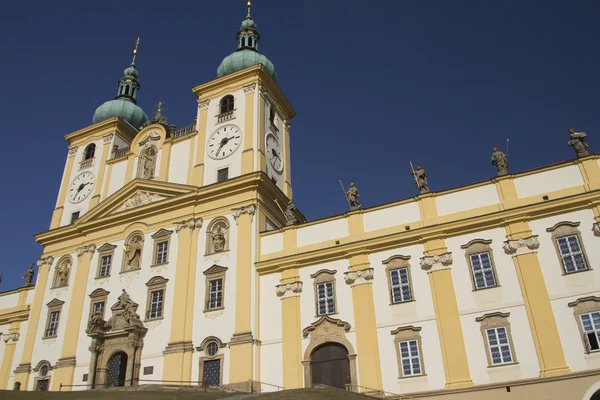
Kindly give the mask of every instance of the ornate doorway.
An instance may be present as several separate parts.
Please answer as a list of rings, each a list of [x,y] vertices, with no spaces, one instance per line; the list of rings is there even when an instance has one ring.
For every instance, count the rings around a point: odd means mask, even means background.
[[[343,389],[346,389],[346,385],[351,384],[350,371],[350,364],[348,356],[349,354],[346,348],[342,345],[338,343],[326,343],[316,348],[311,355],[311,364],[312,384],[316,385],[320,384]]]
[[[110,387],[123,386],[125,385],[127,366],[127,354],[123,352],[117,352],[108,359],[107,366],[106,379],[105,383],[105,387]]]

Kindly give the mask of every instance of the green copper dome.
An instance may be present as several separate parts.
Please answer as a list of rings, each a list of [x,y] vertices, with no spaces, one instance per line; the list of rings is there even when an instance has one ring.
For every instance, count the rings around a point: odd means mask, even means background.
[[[94,124],[116,116],[118,116],[122,118],[135,128],[138,128],[148,121],[148,117],[141,108],[132,102],[125,99],[120,98],[114,100],[108,101],[97,108],[92,119]]]
[[[250,16],[249,16],[245,18],[241,25],[240,30],[249,29],[257,30],[257,26],[253,20]]]
[[[255,65],[262,64],[267,70],[273,79],[277,80],[277,75],[274,64],[265,56],[253,50],[243,49],[243,50],[235,52],[224,58],[217,70],[217,76],[220,77],[236,72]]]

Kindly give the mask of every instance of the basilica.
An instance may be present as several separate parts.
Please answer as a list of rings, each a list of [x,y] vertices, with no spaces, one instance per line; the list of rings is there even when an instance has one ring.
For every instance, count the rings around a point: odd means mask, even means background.
[[[290,122],[296,114],[277,83],[276,66],[259,51],[259,34],[249,8],[237,34],[237,50],[222,60],[215,78],[192,88],[197,100],[197,116],[189,127],[169,126],[160,109],[151,119],[136,103],[141,90],[135,56],[120,78],[115,98],[97,107],[89,125],[67,135],[66,163],[49,229],[34,236],[44,251],[26,274],[25,287],[0,293],[0,390],[93,390],[106,387],[169,384],[264,392],[324,385],[383,398],[464,399],[600,399],[600,155],[588,152],[584,133],[570,132],[575,158],[527,171],[506,172],[506,155],[497,149],[493,157],[499,176],[489,180],[438,192],[430,191],[422,167],[413,171],[420,195],[380,206],[361,208],[355,186],[348,190],[349,212],[310,222],[293,204],[290,168]]]

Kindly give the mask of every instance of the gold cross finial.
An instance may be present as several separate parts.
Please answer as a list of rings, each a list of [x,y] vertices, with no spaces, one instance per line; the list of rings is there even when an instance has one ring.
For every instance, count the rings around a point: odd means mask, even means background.
[[[159,118],[162,116],[161,112],[164,111],[163,107],[166,102],[167,101],[163,101],[161,97],[158,102],[155,106],[157,108],[155,118]]]
[[[252,5],[251,1],[249,0],[247,2],[248,13],[248,17],[250,16],[250,12]]]
[[[133,55],[132,64],[135,64],[135,60],[138,53],[138,49],[139,45],[141,42],[140,37],[138,36],[136,41],[135,42],[135,47],[133,51]]]

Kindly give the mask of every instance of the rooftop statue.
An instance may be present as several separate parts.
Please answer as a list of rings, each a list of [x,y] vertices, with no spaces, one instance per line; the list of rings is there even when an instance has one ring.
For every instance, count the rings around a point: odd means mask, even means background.
[[[32,286],[33,284],[33,280],[35,273],[33,264],[31,264],[29,268],[26,272],[23,278],[25,281],[25,287]]]
[[[351,211],[358,209],[361,205],[360,204],[357,200],[360,196],[358,190],[355,185],[354,181],[350,181],[350,185],[348,191],[345,192]]]
[[[430,189],[428,185],[428,180],[427,175],[423,168],[421,164],[417,164],[417,168],[410,173],[413,175],[414,181],[421,193],[422,194],[430,192]]]
[[[568,142],[569,146],[573,147],[576,153],[576,157],[584,157],[589,155],[588,149],[589,145],[584,141],[587,136],[587,132],[575,132],[573,128],[569,128],[570,138]]]
[[[499,147],[496,143],[493,148],[493,154],[491,159],[491,163],[496,167],[498,176],[502,176],[507,174],[508,163],[507,154],[506,154],[500,150],[499,151]]]
[[[286,225],[294,225],[298,223],[298,220],[295,213],[296,207],[293,202],[293,200],[289,200],[288,204],[285,211],[284,210],[284,215],[286,219]]]

